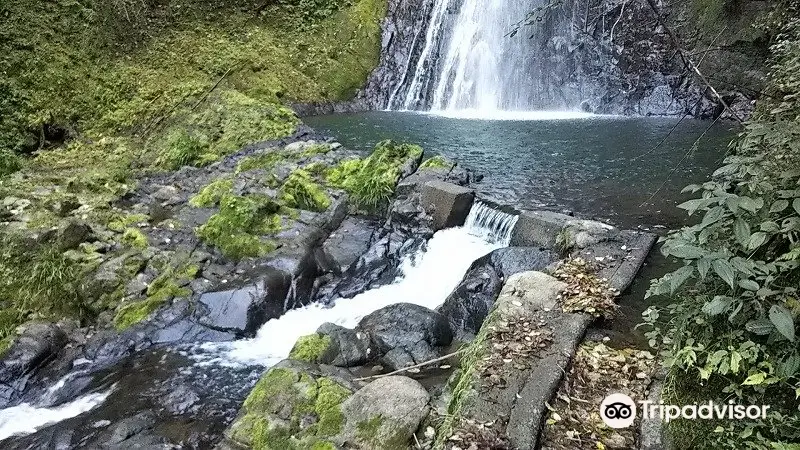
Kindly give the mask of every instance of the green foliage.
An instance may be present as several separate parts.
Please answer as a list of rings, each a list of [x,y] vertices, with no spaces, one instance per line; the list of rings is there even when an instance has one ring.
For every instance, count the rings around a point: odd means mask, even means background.
[[[209,152],[209,144],[208,139],[203,136],[190,135],[187,131],[180,129],[175,129],[168,135],[165,149],[157,159],[156,164],[172,170],[176,170],[184,166],[203,166],[215,161],[218,158],[214,154]]]
[[[650,307],[644,318],[654,329],[648,334],[652,344],[664,346],[667,365],[675,378],[694,378],[717,388],[695,389],[694,396],[707,395],[713,398],[735,398],[746,404],[771,404],[776,414],[797,415],[800,407],[800,354],[796,332],[800,309],[797,289],[800,284],[800,149],[796,144],[800,139],[800,102],[797,95],[800,89],[800,20],[795,18],[788,23],[784,33],[772,48],[775,60],[770,96],[762,99],[754,116],[731,147],[732,153],[707,183],[686,187],[697,197],[678,206],[702,217],[698,223],[673,232],[663,240],[662,253],[685,261],[681,268],[652,283],[649,295],[673,295],[678,300],[663,311]],[[749,432],[723,429],[724,439],[733,439],[739,448],[769,448],[765,442],[799,438],[789,432],[791,427],[775,429],[762,423],[749,423]]]
[[[445,157],[440,155],[437,155],[424,161],[420,166],[420,170],[431,169],[444,169],[451,170],[455,165],[455,163]]]
[[[220,211],[215,214],[204,224],[197,229],[197,235],[207,243],[216,247],[226,256],[233,259],[239,259],[249,256],[253,257],[262,256],[275,249],[275,243],[264,239],[260,236],[276,234],[281,228],[280,205],[268,197],[258,195],[238,196],[231,194],[225,194],[220,201]]]
[[[400,169],[407,163],[412,160],[418,161],[422,156],[422,148],[418,146],[409,144],[398,144],[390,140],[379,142],[370,156],[362,160],[350,160],[344,161],[330,170],[326,178],[331,185],[344,189],[350,194],[358,207],[371,211],[376,211],[385,206],[393,194],[401,173]]]
[[[3,301],[0,310],[0,340],[13,334],[16,327],[33,317],[71,317],[82,319],[88,315],[88,309],[79,296],[79,282],[82,271],[78,263],[62,254],[56,247],[47,245],[32,252],[30,243],[25,243],[12,236],[0,237],[0,297]]]
[[[136,228],[127,228],[124,232],[122,238],[122,242],[132,248],[143,250],[149,246],[149,242],[147,237],[140,229]]]
[[[194,196],[189,201],[189,205],[196,207],[212,207],[216,205],[224,195],[230,193],[233,187],[233,179],[228,177],[223,177],[213,181],[203,188]]]
[[[289,354],[289,358],[315,363],[319,361],[319,359],[329,347],[331,340],[329,336],[328,336],[315,333],[310,335],[300,337],[297,341]]]
[[[289,176],[281,189],[281,198],[285,203],[289,207],[321,212],[327,210],[331,203],[331,200],[323,188],[313,180],[312,176],[306,171],[302,169],[296,169]]]
[[[236,173],[241,173],[256,169],[262,169],[269,170],[274,168],[278,162],[282,161],[287,157],[279,151],[275,149],[269,151],[252,156],[245,157],[239,162],[236,169]]]
[[[0,148],[0,177],[6,176],[19,170],[22,167],[21,158],[11,151]]]
[[[148,317],[162,305],[164,304],[164,300],[156,298],[149,298],[144,300],[128,304],[122,307],[117,313],[114,318],[114,326],[120,331],[128,328],[133,325],[142,321]]]

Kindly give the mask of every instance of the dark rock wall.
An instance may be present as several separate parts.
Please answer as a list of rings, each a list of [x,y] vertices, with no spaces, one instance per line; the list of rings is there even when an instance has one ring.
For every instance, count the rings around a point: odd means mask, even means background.
[[[722,105],[698,77],[689,72],[676,51],[677,47],[646,0],[564,0],[533,14],[530,25],[524,25],[518,32],[531,35],[531,50],[547,61],[536,65],[547,68],[542,96],[549,107],[578,107],[584,110],[604,114],[692,116],[698,118],[714,118],[723,113]],[[739,116],[747,117],[763,85],[767,66],[767,37],[753,25],[757,18],[769,9],[769,2],[740,0],[736,10],[709,18],[710,13],[697,6],[700,2],[669,2],[655,1],[666,23],[677,35],[682,48]],[[389,9],[383,24],[382,48],[380,62],[355,100],[346,103],[317,105],[300,105],[296,108],[301,115],[388,108],[391,96],[402,96],[413,73],[425,42],[426,32],[434,0],[389,0]],[[458,9],[451,7],[451,15]]]

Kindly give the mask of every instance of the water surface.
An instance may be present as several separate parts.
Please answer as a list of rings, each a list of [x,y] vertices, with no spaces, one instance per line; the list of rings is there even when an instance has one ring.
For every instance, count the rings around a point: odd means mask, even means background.
[[[311,126],[330,133],[345,145],[357,150],[368,151],[380,140],[388,138],[421,144],[429,156],[440,154],[454,159],[486,177],[475,187],[487,198],[524,209],[569,210],[582,217],[602,219],[623,227],[651,226],[656,225],[675,227],[685,222],[685,213],[674,206],[687,198],[679,192],[685,185],[704,180],[720,164],[727,144],[735,133],[731,125],[720,123],[711,128],[691,152],[692,145],[711,124],[703,121],[685,120],[669,134],[679,119],[608,116],[584,116],[572,119],[559,116],[560,120],[546,120],[547,115],[536,116],[541,120],[484,120],[455,118],[409,112],[368,112],[364,113],[309,117],[304,120]]]

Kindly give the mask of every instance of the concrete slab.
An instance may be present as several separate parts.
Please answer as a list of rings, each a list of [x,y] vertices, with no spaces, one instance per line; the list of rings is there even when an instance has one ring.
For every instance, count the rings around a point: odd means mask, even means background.
[[[557,237],[567,222],[574,219],[574,217],[559,213],[548,211],[524,211],[519,217],[512,234],[510,245],[515,246],[540,246],[551,248],[555,246]]]
[[[475,197],[475,192],[471,189],[451,183],[438,180],[427,181],[424,186],[422,192],[421,200],[423,208],[433,217],[433,230],[436,231],[446,228],[463,225],[469,212]]]

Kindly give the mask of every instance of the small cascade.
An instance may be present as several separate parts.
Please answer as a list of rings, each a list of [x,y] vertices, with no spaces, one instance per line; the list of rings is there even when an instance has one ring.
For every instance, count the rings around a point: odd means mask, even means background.
[[[476,200],[471,209],[466,220],[464,227],[469,233],[480,237],[490,242],[497,243],[504,247],[509,245],[514,228],[518,219],[518,216],[495,209],[489,205],[478,200]]]

